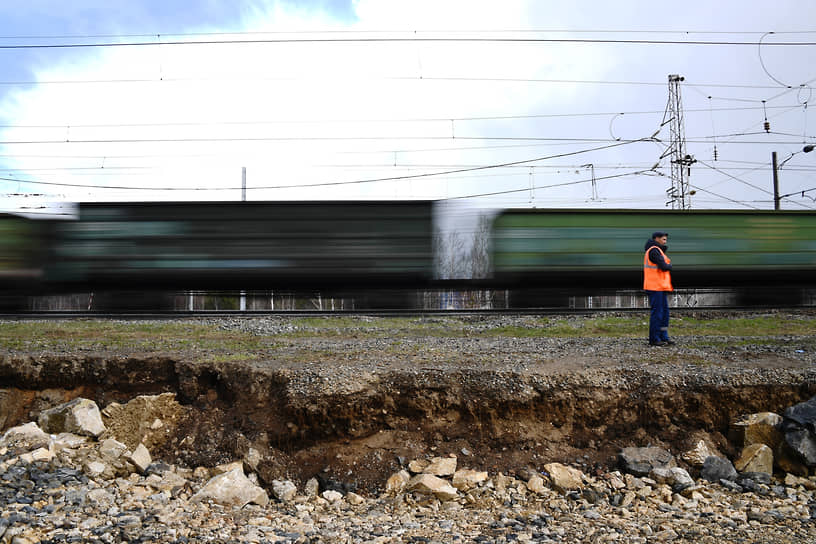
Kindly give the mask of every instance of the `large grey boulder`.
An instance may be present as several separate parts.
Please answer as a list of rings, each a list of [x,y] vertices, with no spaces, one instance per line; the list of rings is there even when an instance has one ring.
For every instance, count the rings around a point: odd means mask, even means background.
[[[78,398],[48,410],[43,411],[40,415],[38,421],[39,425],[44,431],[55,434],[66,432],[84,436],[99,437],[105,429],[98,406],[90,399]]]
[[[811,399],[787,408],[783,414],[783,425],[793,424],[806,429],[812,432],[816,432],[816,397],[812,397]]]
[[[780,427],[784,436],[784,447],[780,448],[782,456],[790,456],[792,464],[798,461],[809,467],[816,467],[816,396],[806,401],[788,408],[783,414],[783,420]]]

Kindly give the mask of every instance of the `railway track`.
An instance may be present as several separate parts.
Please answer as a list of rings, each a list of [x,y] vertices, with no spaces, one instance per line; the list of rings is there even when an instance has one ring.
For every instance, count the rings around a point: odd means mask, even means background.
[[[0,313],[0,319],[22,319],[26,320],[49,319],[53,320],[66,319],[182,319],[215,318],[303,317],[333,317],[352,316],[397,317],[492,316],[510,315],[523,316],[621,314],[649,313],[649,307],[613,308],[575,308],[554,307],[548,308],[498,309],[451,309],[427,310],[405,309],[325,310],[260,310],[146,311],[121,312],[83,311],[32,311]],[[788,311],[816,313],[816,306],[723,306],[671,307],[672,314],[677,315],[700,312],[721,313],[784,312]]]

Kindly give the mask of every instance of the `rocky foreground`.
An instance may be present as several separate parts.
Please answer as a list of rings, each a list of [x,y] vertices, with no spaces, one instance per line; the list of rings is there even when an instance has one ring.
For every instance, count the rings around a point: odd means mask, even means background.
[[[642,338],[594,336],[540,336],[541,330],[564,324],[513,316],[408,320],[361,318],[323,321],[262,318],[184,322],[182,335],[164,340],[153,324],[93,322],[87,328],[47,325],[48,334],[37,337],[38,328],[5,322],[6,342],[0,346],[0,543],[73,542],[674,542],[760,543],[816,542],[816,400],[816,342],[811,314],[750,316],[786,325],[773,336],[710,334],[703,315],[694,336],[675,335],[677,346],[651,349]],[[620,325],[569,318],[570,329]],[[201,335],[217,341],[193,341]]]
[[[783,414],[756,414],[733,423],[733,438],[743,444],[742,453],[733,464],[703,441],[677,459],[669,451],[653,447],[627,447],[619,454],[620,470],[589,474],[561,463],[550,463],[537,470],[521,467],[512,474],[470,470],[459,460],[471,458],[470,452],[424,459],[404,460],[404,469],[391,475],[378,494],[356,493],[327,479],[312,478],[300,487],[288,480],[274,480],[263,487],[252,468],[257,462],[251,450],[245,458],[224,466],[187,468],[154,461],[143,443],[131,449],[108,432],[127,411],[114,404],[101,412],[93,401],[77,399],[41,413],[38,421],[11,428],[0,438],[0,542],[14,544],[42,542],[343,542],[692,542],[795,543],[816,541],[816,477],[807,477],[813,464],[813,415],[816,411],[816,399],[792,407]],[[134,399],[133,403],[172,402],[172,394]],[[159,429],[164,423],[158,418],[149,424]],[[801,475],[780,471],[780,464]]]

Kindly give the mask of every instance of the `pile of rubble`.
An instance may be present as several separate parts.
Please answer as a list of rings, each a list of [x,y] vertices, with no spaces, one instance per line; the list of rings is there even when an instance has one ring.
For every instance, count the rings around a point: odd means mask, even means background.
[[[660,447],[627,447],[619,453],[620,470],[591,474],[560,463],[521,468],[511,475],[460,467],[455,454],[403,462],[404,468],[387,479],[379,495],[366,496],[314,477],[301,486],[283,477],[262,482],[252,468],[259,463],[251,447],[246,458],[223,466],[187,468],[152,460],[147,445],[166,424],[145,406],[175,403],[173,394],[131,400],[152,418],[130,426],[147,430],[136,444],[131,433],[127,444],[111,434],[111,429],[124,429],[121,418],[134,412],[123,405],[111,405],[101,412],[91,400],[77,399],[40,413],[38,421],[7,429],[0,441],[0,543],[153,541],[185,542],[202,540],[256,542],[397,542],[409,537],[419,541],[568,540],[633,541],[738,537],[745,541],[793,542],[816,538],[816,476],[816,397],[786,410],[782,415],[767,413],[748,415],[732,423],[730,438],[741,452],[732,462],[704,440],[678,457]]]

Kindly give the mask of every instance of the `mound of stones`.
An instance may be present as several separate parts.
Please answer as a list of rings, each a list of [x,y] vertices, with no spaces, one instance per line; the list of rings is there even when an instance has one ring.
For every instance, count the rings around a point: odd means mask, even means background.
[[[552,462],[536,469],[520,469],[513,475],[495,474],[460,466],[456,455],[411,460],[386,480],[381,496],[370,499],[342,488],[330,489],[313,477],[302,488],[286,478],[263,483],[251,469],[258,460],[244,459],[215,467],[184,468],[153,460],[148,448],[133,429],[142,429],[144,438],[164,426],[158,405],[172,408],[176,398],[167,394],[138,398],[125,405],[111,405],[101,412],[94,402],[80,398],[42,412],[37,421],[9,429],[0,437],[0,541],[19,544],[60,540],[70,526],[74,540],[88,541],[103,528],[114,532],[99,541],[135,537],[173,541],[182,533],[192,531],[185,518],[197,509],[249,509],[256,514],[276,505],[291,505],[298,516],[325,508],[364,507],[372,502],[435,511],[453,511],[444,505],[473,510],[534,503],[546,513],[548,507],[571,513],[570,502],[583,505],[581,519],[589,523],[600,518],[600,512],[627,512],[631,509],[657,516],[669,513],[676,519],[689,510],[711,509],[718,490],[784,501],[783,506],[730,511],[724,519],[761,524],[780,524],[795,519],[811,528],[816,514],[816,479],[811,474],[816,464],[816,398],[787,409],[782,415],[767,413],[745,415],[732,423],[729,436],[740,452],[732,462],[703,440],[678,457],[658,447],[627,447],[619,453],[620,470],[589,475],[576,468]],[[130,515],[122,512],[133,505],[158,505],[151,516],[165,527],[162,538],[146,529],[144,519],[133,521],[132,534],[128,533]],[[124,425],[116,417],[132,418],[134,413],[151,414],[146,421]],[[657,536],[674,539],[679,534],[667,524]],[[120,441],[110,431],[117,428],[127,440]],[[58,520],[51,525],[42,521],[43,517]],[[209,530],[224,530],[213,521]],[[251,528],[235,527],[244,536]]]

